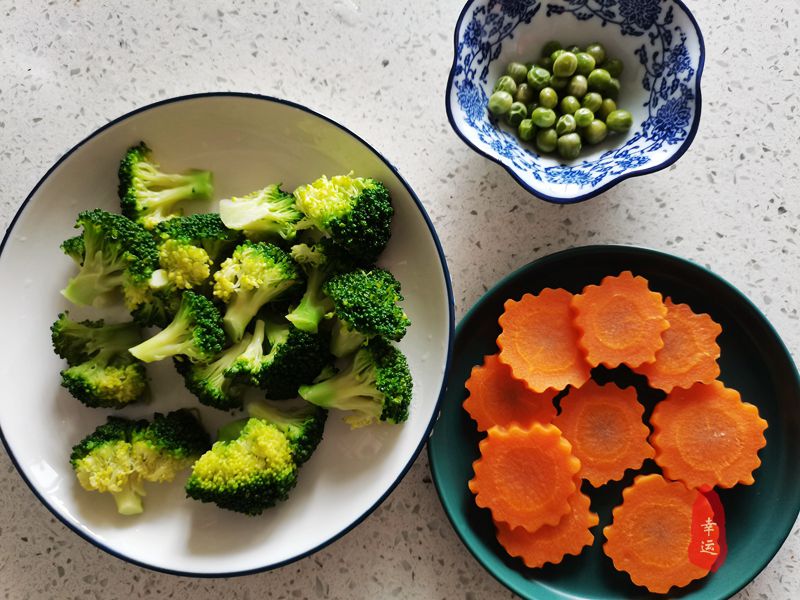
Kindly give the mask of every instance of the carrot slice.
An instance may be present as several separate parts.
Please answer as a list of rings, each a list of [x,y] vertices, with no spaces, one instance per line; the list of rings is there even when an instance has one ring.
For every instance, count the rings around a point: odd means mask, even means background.
[[[614,509],[612,524],[603,529],[605,537],[604,552],[612,560],[616,570],[627,572],[634,584],[645,587],[652,593],[666,593],[673,587],[683,587],[709,573],[710,567],[698,565],[691,561],[689,551],[692,540],[693,509],[696,503],[709,503],[698,491],[687,489],[682,483],[666,481],[660,474],[636,476],[632,485],[623,491],[623,503]],[[712,511],[709,504],[706,511]]]
[[[654,449],[646,442],[651,430],[642,421],[644,407],[637,400],[636,390],[632,387],[622,389],[612,383],[601,386],[590,380],[580,388],[573,388],[561,401],[561,414],[552,421],[570,443],[574,454],[581,462],[580,476],[596,487],[623,477],[626,469],[638,469],[645,459],[654,457]]]
[[[720,349],[715,340],[723,330],[708,314],[695,314],[687,304],[675,304],[669,298],[665,302],[670,327],[663,333],[664,346],[655,354],[655,362],[643,364],[635,370],[646,376],[650,386],[669,392],[675,387],[687,388],[696,383],[710,383],[719,376],[720,371],[717,361],[720,355]]]
[[[509,367],[500,361],[497,354],[485,356],[483,365],[474,367],[470,377],[464,384],[470,394],[462,405],[476,422],[479,431],[485,431],[494,426],[508,427],[514,423],[526,429],[536,422],[547,424],[556,416],[556,409],[552,401],[557,392],[553,390],[539,394],[528,389],[522,381],[514,378]]]
[[[649,290],[647,280],[639,276],[633,276],[629,270],[615,277],[609,276],[604,278],[599,285],[591,285],[584,288],[583,293],[574,297],[572,304],[576,312],[575,323],[580,333],[579,344],[585,351],[589,364],[594,367],[602,364],[610,368],[625,364],[632,368],[655,360],[655,354],[664,344],[661,334],[670,326],[666,318],[667,310],[660,294]]]
[[[577,345],[578,333],[574,326],[571,308],[572,294],[564,289],[543,289],[538,295],[525,294],[518,302],[509,299],[505,304],[505,311],[498,320],[503,330],[497,341],[500,351],[500,360],[511,367],[514,376],[524,381],[531,390],[540,393],[550,388],[560,390],[569,385],[579,386],[589,379],[590,369]]]
[[[575,475],[580,468],[580,461],[572,455],[570,445],[555,426],[535,423],[528,430],[513,426],[508,429],[494,427],[488,430],[488,436],[479,443],[481,457],[473,463],[475,476],[469,483],[469,488],[476,497],[476,504],[480,507],[490,509],[494,520],[507,522],[512,527],[521,527],[532,532],[545,525],[556,525],[570,509],[567,500],[576,490]]]
[[[730,488],[739,483],[750,485],[754,483],[753,472],[761,463],[757,452],[767,444],[763,433],[769,424],[760,417],[756,406],[743,402],[738,391],[725,387],[719,380],[708,384],[696,384],[688,389],[677,388],[655,407],[650,421],[654,431],[651,440],[656,452],[655,459],[668,479],[683,481],[689,488],[714,487]]]
[[[578,491],[567,500],[571,510],[554,526],[543,526],[532,533],[521,527],[512,528],[506,523],[496,521],[497,539],[510,556],[521,558],[528,568],[539,568],[548,563],[559,564],[566,555],[579,555],[585,547],[593,545],[594,537],[590,529],[599,523],[598,515],[590,511],[590,498]]]

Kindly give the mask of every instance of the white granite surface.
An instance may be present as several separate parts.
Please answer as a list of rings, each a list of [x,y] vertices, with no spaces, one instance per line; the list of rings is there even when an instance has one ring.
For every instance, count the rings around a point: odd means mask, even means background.
[[[589,203],[563,208],[545,204],[526,194],[501,168],[470,151],[452,132],[445,117],[443,92],[452,57],[452,32],[462,1],[312,0],[297,3],[266,0],[215,3],[203,0],[101,2],[94,0],[0,1],[0,225],[4,229],[31,188],[61,154],[100,125],[129,110],[161,98],[209,90],[255,91],[299,101],[345,124],[382,150],[414,187],[438,228],[451,268],[459,316],[498,278],[541,254],[584,243],[631,243],[663,249],[705,264],[742,289],[768,315],[795,356],[800,355],[800,249],[798,245],[800,177],[798,35],[800,31],[800,5],[794,0],[687,1],[705,33],[708,55],[703,84],[703,116],[695,144],[677,164],[657,174],[630,180]],[[197,580],[152,573],[113,558],[72,534],[36,500],[0,450],[0,592],[6,598],[362,598],[509,598],[513,596],[484,572],[452,532],[437,499],[424,453],[388,500],[357,529],[318,554],[276,571],[232,580]],[[737,598],[778,600],[800,597],[800,528],[796,528],[776,558]]]

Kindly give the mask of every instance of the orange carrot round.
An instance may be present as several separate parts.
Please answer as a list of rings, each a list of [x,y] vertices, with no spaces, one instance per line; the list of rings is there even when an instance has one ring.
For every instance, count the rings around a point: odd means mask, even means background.
[[[615,277],[605,277],[599,285],[591,285],[584,288],[583,293],[574,297],[572,304],[575,310],[575,323],[580,333],[579,344],[586,353],[588,363],[593,367],[602,364],[610,368],[625,364],[632,368],[655,360],[655,354],[664,344],[661,334],[670,326],[666,318],[667,310],[660,294],[649,290],[647,280],[639,276],[633,276],[629,270]]]
[[[715,340],[723,330],[708,314],[695,314],[687,304],[674,304],[668,298],[665,302],[670,327],[663,333],[664,346],[656,353],[654,362],[640,365],[635,371],[646,376],[650,386],[669,392],[675,387],[687,388],[696,383],[710,383],[719,376],[720,371],[717,361],[720,355],[720,349]]]
[[[684,482],[689,488],[732,487],[739,483],[750,485],[754,483],[753,472],[761,463],[757,452],[766,445],[764,433],[768,423],[760,417],[756,406],[743,402],[738,391],[725,387],[719,380],[708,384],[696,384],[688,389],[676,388],[662,401],[656,405],[650,420],[654,432],[650,440],[656,452],[655,458],[667,478]]]
[[[508,427],[514,423],[526,429],[536,422],[544,424],[551,422],[556,413],[556,409],[552,401],[557,392],[553,390],[540,394],[535,393],[528,389],[522,381],[514,378],[509,367],[500,361],[496,354],[485,357],[483,365],[474,367],[470,377],[464,385],[470,393],[463,405],[465,409],[476,422],[479,431],[485,431],[494,426]]]
[[[666,481],[660,474],[636,476],[633,485],[623,490],[623,503],[614,509],[612,524],[603,529],[605,537],[604,552],[612,560],[616,570],[627,572],[634,584],[645,587],[652,593],[666,593],[673,587],[683,587],[709,573],[710,567],[701,566],[691,561],[689,552],[692,541],[692,517],[695,503],[707,503],[707,511],[712,511],[708,501],[698,491],[687,489],[682,483]]]
[[[575,475],[580,468],[580,461],[572,455],[570,445],[555,426],[535,423],[528,430],[513,426],[508,429],[494,427],[488,430],[488,435],[479,445],[481,457],[473,463],[475,477],[468,483],[477,505],[490,510],[495,520],[505,522],[512,527],[522,527],[531,533],[545,525],[556,525],[569,510],[568,498],[576,491]]]
[[[590,529],[599,523],[599,517],[590,511],[590,498],[578,491],[567,500],[571,510],[554,526],[543,526],[532,533],[521,527],[512,528],[506,523],[496,521],[497,539],[510,556],[521,558],[528,568],[539,568],[548,563],[559,564],[566,555],[579,555],[585,547],[593,545],[594,537]]]
[[[589,379],[590,369],[577,345],[578,333],[574,326],[571,308],[572,295],[564,289],[543,289],[538,295],[525,294],[518,302],[509,299],[505,304],[505,311],[498,320],[503,330],[497,341],[500,352],[500,360],[511,367],[514,377],[525,381],[531,390],[540,393],[549,389],[562,390],[568,385],[579,386]]]
[[[553,421],[572,446],[573,453],[581,462],[580,476],[596,487],[623,477],[626,469],[638,469],[645,459],[654,457],[653,448],[646,442],[651,430],[642,421],[644,407],[637,400],[636,390],[632,387],[622,389],[612,383],[601,386],[590,380],[580,388],[570,390],[561,401],[561,413]]]

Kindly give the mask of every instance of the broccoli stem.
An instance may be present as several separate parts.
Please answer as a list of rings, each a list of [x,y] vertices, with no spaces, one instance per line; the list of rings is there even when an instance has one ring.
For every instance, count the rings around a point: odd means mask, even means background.
[[[205,197],[206,193],[204,189],[199,189],[195,183],[188,183],[178,187],[165,189],[155,192],[150,192],[143,203],[146,209],[151,210],[159,209],[163,211],[168,210],[179,201]]]
[[[348,369],[339,373],[324,381],[299,388],[299,395],[307,401],[323,408],[335,408],[341,410],[354,410],[376,419],[380,418],[383,409],[382,404],[375,396],[375,383],[368,380],[362,380],[353,371]]]
[[[152,362],[183,353],[191,344],[191,334],[188,328],[188,322],[184,319],[177,318],[158,334],[129,349],[130,354],[145,362]]]
[[[109,273],[105,271],[101,262],[90,261],[88,255],[83,267],[79,273],[69,281],[67,286],[61,292],[66,299],[77,305],[90,306],[97,300],[105,301],[114,290],[122,286],[124,273],[121,269],[118,273]]]
[[[303,331],[311,333],[317,333],[319,324],[325,314],[333,310],[333,302],[321,291],[325,278],[321,269],[317,268],[312,270],[308,277],[306,290],[298,306],[290,313],[286,317],[294,326]]]
[[[247,326],[263,306],[281,293],[283,289],[266,285],[251,291],[246,291],[235,294],[228,306],[222,321],[226,332],[234,343],[241,340]]]
[[[357,331],[350,329],[344,321],[339,320],[332,333],[330,349],[333,355],[340,358],[356,352],[366,341],[366,336]]]
[[[145,495],[141,485],[130,480],[120,492],[111,492],[116,504],[119,514],[128,516],[142,513],[143,509],[142,496]]]

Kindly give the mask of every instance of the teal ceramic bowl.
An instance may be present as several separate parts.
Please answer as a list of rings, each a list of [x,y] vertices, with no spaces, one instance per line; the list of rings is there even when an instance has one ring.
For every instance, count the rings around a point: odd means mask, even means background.
[[[464,384],[473,366],[481,363],[484,355],[496,352],[495,340],[500,331],[497,321],[506,298],[518,299],[526,292],[537,293],[545,287],[562,287],[572,292],[627,269],[648,279],[653,289],[700,312],[709,313],[724,329],[718,340],[721,350],[721,381],[740,391],[744,400],[757,405],[761,416],[768,420],[767,445],[759,454],[763,464],[755,473],[755,484],[719,491],[726,514],[728,556],[717,572],[669,595],[673,598],[712,600],[727,598],[750,582],[770,561],[791,531],[800,510],[800,478],[796,475],[800,457],[800,378],[790,355],[770,323],[742,293],[714,274],[686,260],[652,250],[618,246],[591,246],[571,249],[541,258],[514,272],[488,291],[463,319],[457,329],[453,362],[439,420],[427,447],[434,481],[444,508],[456,532],[473,555],[499,581],[524,598],[541,600],[637,598],[660,597],[632,584],[626,574],[617,572],[602,550],[602,528],[610,523],[611,509],[621,502],[621,491],[631,483],[635,473],[628,471],[625,478],[596,490],[584,483],[583,490],[592,498],[592,510],[600,515],[600,525],[593,529],[596,541],[579,556],[568,556],[559,564],[528,570],[520,560],[508,556],[496,540],[489,510],[477,508],[466,484],[473,476],[472,463],[478,456],[478,441],[483,437],[461,405],[466,396]],[[653,391],[640,397],[646,407],[645,418],[664,393]],[[648,460],[643,472],[657,471],[656,465]],[[599,380],[610,374],[594,372]],[[641,387],[642,381],[631,381]]]

